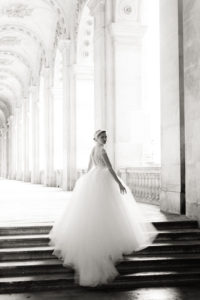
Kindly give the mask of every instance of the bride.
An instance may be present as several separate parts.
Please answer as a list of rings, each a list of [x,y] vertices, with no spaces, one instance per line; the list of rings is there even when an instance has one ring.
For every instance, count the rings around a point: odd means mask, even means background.
[[[88,172],[77,181],[75,188],[69,201],[62,215],[55,223],[50,233],[50,245],[54,246],[54,254],[63,260],[63,266],[73,266],[76,276],[76,281],[83,286],[94,286],[107,283],[112,280],[119,274],[115,266],[117,262],[123,259],[123,255],[132,253],[148,246],[156,236],[156,230],[152,224],[145,222],[144,218],[139,211],[138,206],[129,189],[116,174],[112,167],[104,147],[107,141],[106,131],[102,130],[95,131],[94,139],[96,144],[91,153]]]

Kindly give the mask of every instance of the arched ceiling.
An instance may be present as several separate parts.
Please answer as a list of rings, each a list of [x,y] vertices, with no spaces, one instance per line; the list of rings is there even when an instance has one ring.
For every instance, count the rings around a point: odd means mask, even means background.
[[[78,0],[36,0],[32,1],[28,0],[0,0],[0,112],[0,123],[2,123],[2,114],[5,114],[5,107],[6,103],[9,108],[6,114],[8,117],[8,111],[11,113],[10,107],[20,103],[25,96],[26,98],[30,85],[39,83],[39,75],[42,65],[50,67],[54,60],[56,46],[59,37],[66,38],[70,38],[71,27],[72,18],[75,14]]]

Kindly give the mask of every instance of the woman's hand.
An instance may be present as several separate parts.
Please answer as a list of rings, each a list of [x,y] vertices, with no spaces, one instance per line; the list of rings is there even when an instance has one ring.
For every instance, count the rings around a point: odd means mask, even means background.
[[[127,193],[126,189],[122,184],[121,182],[119,183],[120,193],[124,194]]]

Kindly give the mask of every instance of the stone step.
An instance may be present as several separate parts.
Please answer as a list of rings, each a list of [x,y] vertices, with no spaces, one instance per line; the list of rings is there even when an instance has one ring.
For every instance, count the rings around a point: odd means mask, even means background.
[[[27,275],[32,276],[36,275],[51,274],[73,273],[73,269],[69,268],[64,268],[61,261],[55,258],[53,259],[38,260],[24,261],[17,261],[1,262],[0,265],[0,277],[17,276],[22,276]]]
[[[49,234],[50,231],[52,227],[52,224],[32,224],[34,225],[26,224],[22,224],[24,225],[8,226],[0,226],[0,236],[17,235],[31,235],[45,234]]]
[[[154,242],[163,242],[173,240],[173,241],[177,240],[181,241],[192,240],[199,240],[200,238],[200,229],[174,229],[176,230],[160,231],[157,237]]]
[[[82,289],[105,290],[117,290],[137,288],[141,287],[162,286],[169,286],[194,285],[199,285],[200,281],[200,271],[186,272],[179,272],[181,273],[173,272],[142,272],[135,274],[121,275],[115,280],[106,285],[99,286],[94,288],[86,288],[80,287],[74,283],[74,279],[73,274],[56,274],[28,276],[14,277],[10,277],[0,278],[0,293],[30,292],[37,291],[42,291],[64,289]]]
[[[0,248],[9,248],[24,247],[28,246],[29,247],[48,246],[49,240],[49,235],[47,234],[41,234],[37,235],[16,235],[0,236]]]
[[[185,271],[192,271],[200,269],[200,254],[198,255],[167,256],[163,257],[161,256],[145,257],[141,258],[141,256],[127,257],[126,256],[125,260],[117,264],[117,268],[120,274],[131,274],[140,272],[157,271],[174,271],[178,272]],[[73,269],[68,267],[67,268],[62,266],[62,262],[57,259],[47,259],[43,260],[19,261],[0,262],[0,277],[5,277],[22,276],[27,275],[32,276],[46,274],[56,274],[73,273]]]
[[[200,253],[200,242],[199,240],[195,240],[193,241],[171,241],[167,243],[155,243],[138,252],[137,253],[137,254],[142,255],[163,254],[168,253]]]
[[[185,220],[181,221],[168,221],[156,222],[152,222],[154,225],[158,230],[163,230],[180,229],[197,229],[198,227],[198,222],[194,220]]]
[[[53,249],[53,247],[48,247],[50,246],[46,247],[35,247],[15,248],[10,248],[0,249],[0,261],[7,261],[26,260],[47,259],[51,259],[56,258],[52,255]]]
[[[126,274],[139,272],[146,271],[157,271],[155,270],[162,271],[177,271],[177,272],[186,270],[187,269],[192,271],[192,270],[196,269],[200,270],[200,254],[170,254],[172,255],[162,256],[158,255],[152,256],[141,256],[137,255],[131,256],[126,256],[124,260],[125,261],[120,262],[117,266],[118,269],[121,274]]]
[[[53,224],[52,223],[40,224],[36,223],[36,224],[29,225],[31,224],[24,224],[13,226],[0,226],[0,236],[15,235],[27,235],[31,234],[35,235],[42,234],[47,234],[49,233],[51,229]],[[171,221],[153,222],[153,223],[158,230],[164,230],[183,229],[197,229],[198,227],[198,223],[197,221],[189,220],[186,220],[182,221]]]
[[[36,246],[34,247],[26,247],[10,248],[6,248],[0,249],[0,261],[7,261],[24,260],[47,259],[51,259],[55,257],[52,255],[53,247],[47,246]],[[137,252],[137,254],[142,256],[147,255],[164,255],[172,253],[191,253],[195,254],[196,253],[200,253],[200,241],[193,240],[195,241],[171,241],[167,243],[155,243],[142,250]]]
[[[47,246],[48,246],[49,242],[49,235],[47,234],[40,234],[36,235],[30,234],[28,235],[16,235],[0,236],[0,249],[5,248],[30,247]],[[182,230],[160,231],[154,243],[163,243],[177,240],[178,241],[183,241],[198,240],[200,237],[200,230],[198,229],[184,229]]]

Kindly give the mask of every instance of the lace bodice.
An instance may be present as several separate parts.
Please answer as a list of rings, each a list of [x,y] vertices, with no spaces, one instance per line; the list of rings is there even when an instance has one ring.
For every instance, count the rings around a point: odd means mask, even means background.
[[[102,167],[105,168],[106,166],[106,164],[103,157],[103,153],[106,153],[105,149],[103,147],[99,146],[95,146],[92,151],[91,157],[92,157],[93,164],[96,166]]]

